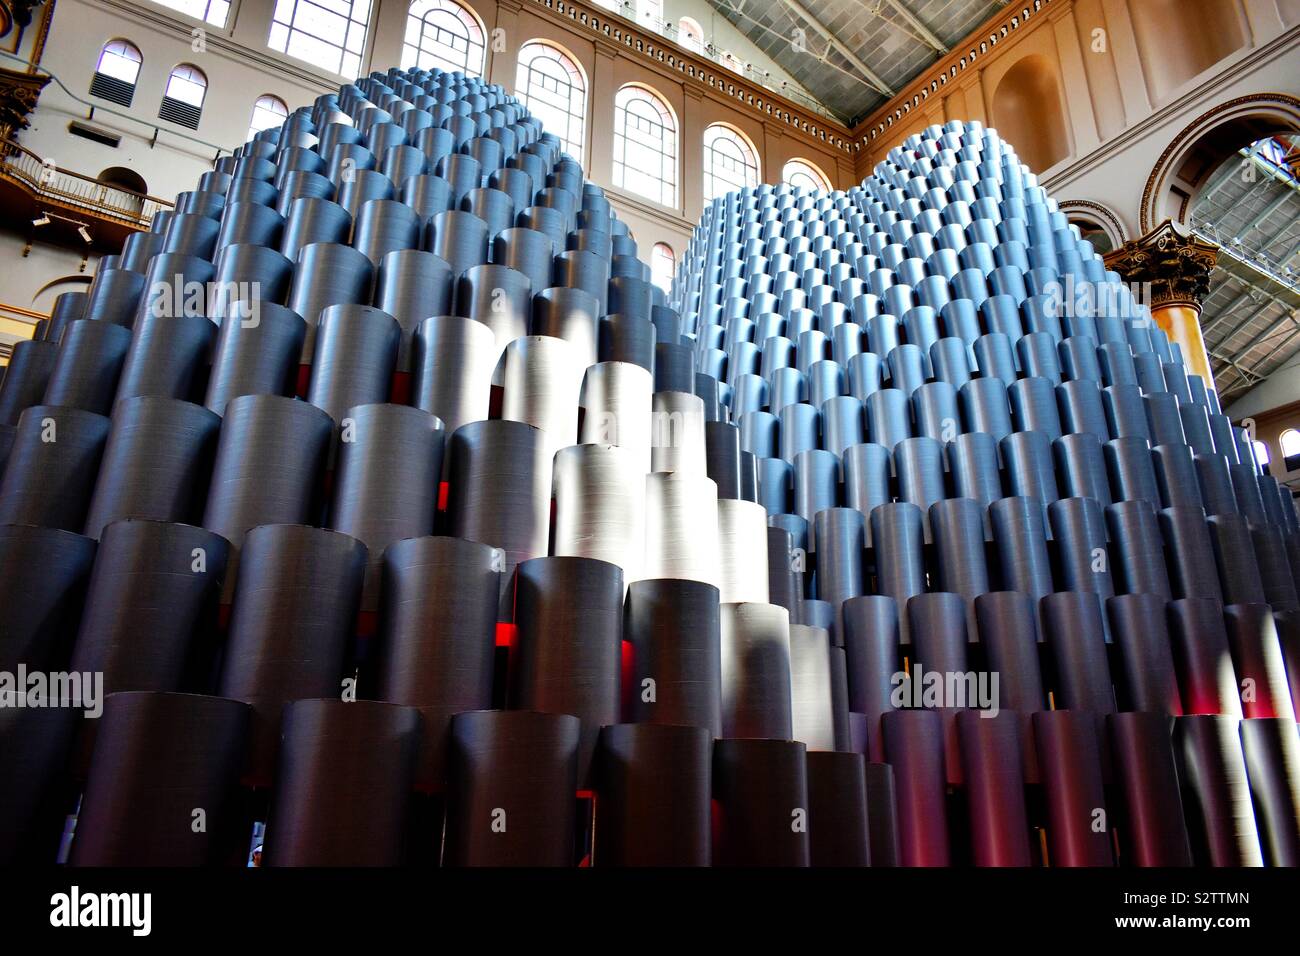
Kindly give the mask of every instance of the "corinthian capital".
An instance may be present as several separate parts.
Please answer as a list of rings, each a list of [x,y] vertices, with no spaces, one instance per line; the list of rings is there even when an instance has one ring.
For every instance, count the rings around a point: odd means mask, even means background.
[[[1127,282],[1148,284],[1151,289],[1151,306],[1180,303],[1199,306],[1209,290],[1210,275],[1217,261],[1218,247],[1195,236],[1170,220],[1166,221],[1140,238],[1128,242],[1104,256],[1107,268],[1118,272]]]

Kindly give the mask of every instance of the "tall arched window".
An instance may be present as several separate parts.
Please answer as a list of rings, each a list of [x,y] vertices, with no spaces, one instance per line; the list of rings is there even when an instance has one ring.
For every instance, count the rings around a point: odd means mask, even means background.
[[[678,41],[681,46],[698,54],[703,51],[703,31],[699,23],[690,17],[682,17],[678,25]]]
[[[704,198],[706,202],[714,198],[736,190],[757,186],[759,182],[759,166],[755,150],[746,138],[733,128],[722,124],[714,124],[706,128],[704,135]]]
[[[248,136],[249,141],[259,132],[279,126],[283,124],[288,115],[288,108],[284,101],[278,97],[270,94],[266,94],[258,98],[253,108]]]
[[[112,39],[102,47],[89,90],[91,95],[125,106],[131,105],[139,72],[142,64],[142,56],[139,49],[127,39]]]
[[[473,12],[455,0],[415,0],[409,7],[401,67],[405,70],[414,67],[422,69],[438,68],[449,71],[457,71],[471,77],[481,77],[484,65],[485,47],[483,27]]]
[[[1255,440],[1251,442],[1254,459],[1257,466],[1262,470],[1266,470],[1270,460],[1270,452],[1267,444],[1259,440]]]
[[[277,0],[267,44],[271,49],[351,79],[359,76],[371,9],[371,0]]]
[[[218,27],[225,27],[230,7],[230,0],[152,0],[160,5],[183,13],[197,20],[203,21]]]
[[[159,111],[159,118],[193,129],[198,128],[208,82],[205,74],[192,64],[179,64],[171,71]]]
[[[785,164],[782,174],[782,181],[796,188],[828,192],[832,189],[829,179],[820,169],[810,162],[802,159],[792,159]]]
[[[660,242],[655,244],[652,250],[651,263],[652,282],[667,293],[670,289],[675,270],[675,253],[671,246],[666,243]]]
[[[1279,435],[1279,443],[1287,471],[1293,471],[1300,466],[1300,432],[1293,428],[1288,428]]]
[[[629,83],[616,93],[614,124],[613,184],[667,206],[676,206],[677,136],[676,120],[667,103],[655,93],[644,87]]]
[[[535,40],[524,44],[520,51],[515,91],[516,96],[532,115],[541,121],[544,130],[560,137],[565,151],[581,162],[583,153],[586,99],[586,80],[578,64],[559,48],[547,42]]]

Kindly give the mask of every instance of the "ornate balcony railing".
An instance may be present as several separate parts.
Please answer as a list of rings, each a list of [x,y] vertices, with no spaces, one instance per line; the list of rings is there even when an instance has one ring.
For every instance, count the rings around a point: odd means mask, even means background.
[[[38,200],[143,229],[148,228],[156,212],[173,207],[172,202],[102,182],[79,173],[63,169],[43,159],[17,143],[5,140],[0,146],[0,178],[16,183],[32,193]]]
[[[734,103],[742,104],[775,123],[784,124],[837,150],[851,153],[850,130],[820,104],[800,96],[793,86],[776,81],[760,71],[751,75],[727,65],[716,51],[682,46],[676,42],[677,31],[668,29],[661,21],[626,16],[595,0],[515,0],[539,5],[558,16],[634,53],[643,55],[707,88],[717,91]]]
[[[753,83],[775,92],[807,109],[829,119],[839,121],[837,117],[819,101],[794,85],[786,81],[773,79],[770,74],[734,57],[729,60],[723,51],[701,40],[699,44],[683,44],[678,25],[638,10],[637,5],[629,0],[590,0],[597,6],[609,10],[634,23],[643,30],[658,34],[676,43],[688,52],[711,61],[738,74]]]

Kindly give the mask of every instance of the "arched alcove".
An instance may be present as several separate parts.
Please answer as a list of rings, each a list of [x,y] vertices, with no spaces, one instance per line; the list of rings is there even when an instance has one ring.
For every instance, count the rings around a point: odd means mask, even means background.
[[[56,298],[63,293],[73,291],[85,291],[92,282],[92,276],[81,273],[60,276],[45,283],[33,294],[30,307],[35,310],[48,313],[52,310]]]
[[[122,195],[119,191],[110,195],[106,190],[101,198],[114,208],[132,210],[138,212],[143,209],[145,198],[148,194],[148,183],[135,171],[126,167],[117,166],[104,169],[96,177],[97,181],[114,190],[123,190],[132,195]]]
[[[1245,44],[1248,36],[1238,4],[1221,0],[1143,0],[1128,4],[1149,96],[1156,105],[1163,104],[1186,82],[1212,66]]]
[[[1181,131],[1167,146],[1152,169],[1142,195],[1140,230],[1144,235],[1166,219],[1186,224],[1195,199],[1217,169],[1240,150],[1255,142],[1273,136],[1300,132],[1300,98],[1282,93],[1260,93],[1229,100],[1204,113]]]
[[[1091,241],[1096,251],[1103,254],[1121,246],[1127,239],[1123,224],[1113,210],[1101,203],[1088,200],[1064,200],[1059,202],[1058,208],[1067,215],[1070,223],[1079,227],[1082,238]]]
[[[992,105],[993,123],[1002,137],[1014,147],[1021,160],[1037,173],[1042,173],[1071,154],[1071,148],[1055,66],[1047,57],[1040,54],[1032,54],[1021,59],[1004,74],[994,92]]]
[[[99,173],[96,178],[101,183],[144,195],[148,193],[148,187],[146,181],[135,171],[126,167],[117,166],[106,168]]]

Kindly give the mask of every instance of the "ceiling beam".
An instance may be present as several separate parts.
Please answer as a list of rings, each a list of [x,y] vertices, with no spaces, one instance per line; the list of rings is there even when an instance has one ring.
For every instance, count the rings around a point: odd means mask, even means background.
[[[1292,196],[1290,189],[1284,189],[1278,197],[1269,203],[1255,216],[1244,225],[1237,235],[1244,237],[1260,226]],[[1265,244],[1279,238],[1279,233],[1266,239]],[[1281,231],[1284,232],[1288,229],[1290,224],[1286,224]]]
[[[1299,333],[1293,331],[1277,345],[1268,352],[1263,358],[1249,366],[1248,370],[1262,380],[1267,377],[1267,373],[1258,371],[1275,357],[1278,353],[1296,340]],[[1273,328],[1278,328],[1288,316],[1284,316]],[[1293,311],[1289,316],[1292,320],[1296,321],[1296,316]]]
[[[1270,340],[1281,331],[1287,331],[1291,335],[1296,334],[1297,329],[1283,330],[1289,319],[1294,324],[1296,320],[1295,311],[1285,310],[1269,327],[1262,332],[1257,334],[1244,346],[1236,350],[1233,354],[1234,361],[1240,362],[1248,354]]]
[[[1200,207],[1214,197],[1217,192],[1227,183],[1236,178],[1241,165],[1230,160],[1226,160],[1219,168],[1216,181],[1213,173],[1201,196],[1197,197],[1196,206]],[[1253,143],[1250,147],[1239,150],[1237,154],[1252,162],[1263,141]]]
[[[1284,338],[1281,343],[1262,358],[1245,369],[1253,380],[1250,384],[1258,384],[1267,380],[1273,370],[1264,370],[1265,366],[1272,362],[1276,356],[1290,345],[1294,344],[1298,338],[1294,333]],[[1291,353],[1287,353],[1281,357],[1280,362],[1284,363]]]
[[[945,55],[951,50],[908,8],[902,0],[883,0],[887,5],[901,16],[915,31],[916,35],[940,55]]]
[[[1218,340],[1219,346],[1227,346],[1230,340],[1248,328],[1254,322],[1261,317],[1274,305],[1275,300],[1269,298],[1261,306],[1239,322]],[[1246,346],[1246,352],[1256,344],[1256,340],[1252,339],[1251,343]],[[1284,306],[1284,315],[1286,310]]]
[[[734,15],[737,19],[745,21],[751,26],[787,44],[791,41],[789,35],[774,29],[751,16],[743,10],[743,5],[733,6],[725,0],[715,0],[715,8],[725,14]],[[831,61],[824,51],[820,56],[810,48],[808,54],[832,70],[878,94],[880,91],[863,77]],[[804,95],[816,102],[830,114],[839,116],[840,120],[848,125],[844,114],[837,113],[810,92],[796,79],[792,84],[802,91]],[[740,23],[735,23],[736,27],[741,27]],[[749,34],[742,28],[742,33]]]
[[[1238,375],[1241,381],[1247,384],[1253,384],[1259,379],[1242,367],[1232,358],[1210,350],[1209,355],[1228,366],[1234,373]],[[1236,387],[1234,382],[1232,387]]]
[[[892,98],[896,93],[892,88],[858,57],[854,51],[841,41],[806,8],[797,0],[781,0],[787,7],[825,40],[833,48],[863,74],[866,79],[882,94]]]
[[[1253,264],[1251,259],[1220,243],[1220,247],[1223,254],[1215,268],[1216,274],[1221,273],[1224,277],[1233,279],[1254,290],[1261,295],[1274,300],[1288,309],[1293,308],[1295,304],[1281,297],[1275,289],[1279,288],[1285,293],[1293,296],[1299,294],[1293,284],[1271,271],[1265,271],[1259,266]],[[1268,281],[1268,288],[1264,287],[1235,271],[1229,271],[1224,262],[1240,264],[1249,270],[1251,274],[1260,276]],[[1300,252],[1300,244],[1296,245],[1294,252]]]
[[[1246,369],[1235,359],[1230,355],[1225,355],[1223,352],[1213,351],[1209,353],[1211,359],[1217,359],[1235,372],[1246,381],[1252,381],[1259,376],[1254,375]]]
[[[1241,293],[1231,303],[1224,307],[1216,310],[1213,316],[1202,323],[1201,331],[1203,336],[1208,338],[1210,332],[1220,326],[1226,318],[1234,313],[1237,308],[1252,299],[1251,289]],[[1235,279],[1236,277],[1229,275],[1227,279]]]
[[[1198,199],[1196,204],[1198,213],[1209,202],[1214,198],[1221,188],[1236,177],[1233,169],[1228,168],[1229,163],[1225,163],[1218,174],[1217,178],[1209,181],[1203,193]]]
[[[1259,362],[1252,366],[1252,370],[1260,368],[1271,361],[1290,344],[1297,342],[1297,335],[1293,334],[1285,339]],[[1273,370],[1267,372],[1262,372],[1256,373],[1261,381],[1267,378]],[[1284,363],[1291,353],[1281,356],[1280,362]]]
[[[1280,258],[1280,264],[1284,269],[1298,253],[1300,255],[1300,242],[1299,242]]]

